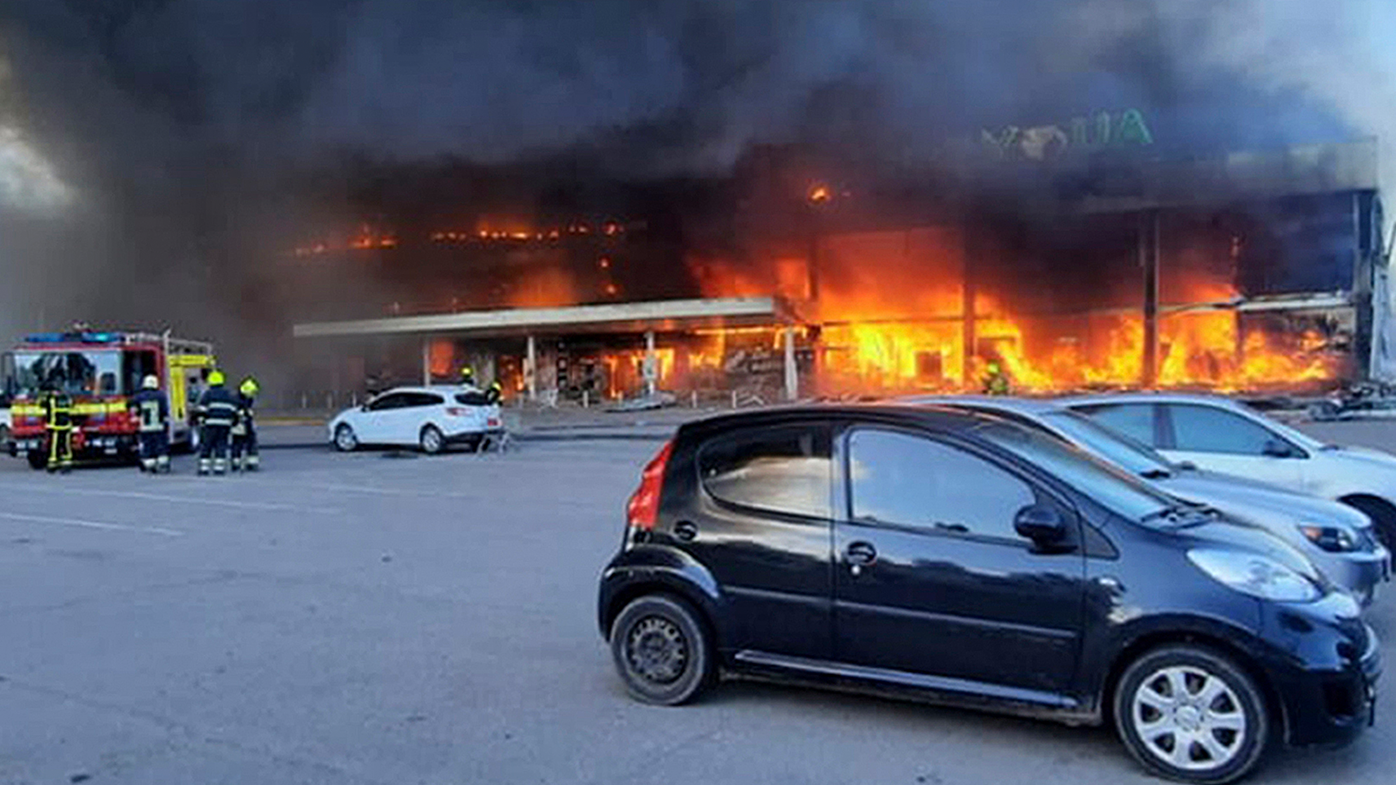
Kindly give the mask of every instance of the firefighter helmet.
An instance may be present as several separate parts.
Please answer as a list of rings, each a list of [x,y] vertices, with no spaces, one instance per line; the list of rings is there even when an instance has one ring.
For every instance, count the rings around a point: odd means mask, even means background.
[[[259,391],[259,385],[253,377],[248,376],[240,384],[239,390],[244,396],[251,397],[255,397]]]
[[[148,375],[143,378],[142,385],[143,389],[152,390],[158,389],[159,385],[158,378],[154,375]]]
[[[219,386],[225,384],[225,376],[221,371],[213,370],[208,374],[207,381],[210,386]]]

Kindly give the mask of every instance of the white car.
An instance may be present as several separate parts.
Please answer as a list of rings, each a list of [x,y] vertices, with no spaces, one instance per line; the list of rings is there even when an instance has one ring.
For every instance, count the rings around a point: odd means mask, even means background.
[[[1156,490],[1188,502],[1213,508],[1228,516],[1266,529],[1304,554],[1335,583],[1350,592],[1365,607],[1373,602],[1379,585],[1391,578],[1390,553],[1375,541],[1369,517],[1348,506],[1270,484],[1172,463],[1154,450],[1116,432],[1094,420],[1049,401],[998,396],[945,396],[910,398],[914,403],[943,405],[996,415],[1028,428],[1037,429],[1069,443],[1107,463],[1136,476]]]
[[[1378,538],[1391,551],[1396,540],[1396,456],[1370,449],[1326,444],[1230,399],[1212,396],[1157,393],[1128,393],[1059,399],[1059,404],[1093,417],[1106,426],[1153,447],[1173,461],[1190,463],[1200,468],[1253,479],[1343,502],[1367,514],[1373,521]]]
[[[430,387],[401,387],[388,390],[362,406],[345,410],[328,422],[330,442],[341,451],[352,451],[362,446],[413,446],[429,454],[440,453],[453,444],[464,444],[477,450],[488,438],[501,436],[504,430],[501,411],[497,402],[491,402],[484,392],[469,386],[434,386]]]

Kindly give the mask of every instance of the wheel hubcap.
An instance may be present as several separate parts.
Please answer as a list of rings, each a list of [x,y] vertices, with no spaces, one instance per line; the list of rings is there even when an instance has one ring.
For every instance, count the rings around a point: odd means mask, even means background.
[[[1218,768],[1234,760],[1240,752],[1246,735],[1247,721],[1241,702],[1232,687],[1220,678],[1200,668],[1189,666],[1175,666],[1158,670],[1145,679],[1134,695],[1130,712],[1133,728],[1151,754],[1166,763],[1180,769],[1197,771]]]
[[[428,431],[424,437],[425,445],[429,451],[436,451],[440,446],[440,436],[434,431]]]
[[[667,619],[651,616],[642,620],[633,626],[627,640],[626,657],[631,668],[645,680],[658,684],[667,684],[676,681],[685,671],[688,659],[686,642],[679,628]]]

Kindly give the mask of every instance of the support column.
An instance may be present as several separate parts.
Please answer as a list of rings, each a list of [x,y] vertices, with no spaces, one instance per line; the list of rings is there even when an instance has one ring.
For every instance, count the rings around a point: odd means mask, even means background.
[[[423,385],[428,386],[432,384],[431,371],[431,338],[428,336],[422,339],[422,363]]]
[[[1158,209],[1140,214],[1138,234],[1139,245],[1138,250],[1139,262],[1144,274],[1143,289],[1143,341],[1140,384],[1146,388],[1153,388],[1157,382],[1159,339],[1158,324],[1159,306],[1160,215]]]
[[[646,346],[643,371],[646,395],[651,396],[656,395],[658,372],[655,339],[655,334],[653,330],[646,330],[645,339]]]
[[[977,353],[976,294],[974,267],[978,244],[971,233],[966,236],[962,251],[962,312],[963,316],[962,331],[962,383],[965,389],[974,391],[978,385],[974,375],[974,359]]]
[[[795,355],[795,328],[786,326],[783,330],[784,356],[784,377],[785,399],[792,402],[799,399],[799,387],[798,372]]]
[[[530,334],[526,339],[526,353],[523,371],[529,401],[537,401],[537,360],[536,341],[534,336]]]

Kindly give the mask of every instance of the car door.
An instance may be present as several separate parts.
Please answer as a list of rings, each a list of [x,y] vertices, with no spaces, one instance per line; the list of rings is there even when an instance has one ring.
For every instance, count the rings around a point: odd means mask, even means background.
[[[1160,406],[1162,439],[1161,451],[1173,460],[1190,462],[1202,468],[1265,481],[1296,490],[1307,490],[1308,452],[1257,421],[1221,407],[1187,403],[1168,403]]]
[[[407,402],[407,394],[391,392],[377,397],[368,404],[365,411],[355,418],[352,426],[357,432],[360,442],[367,444],[392,444],[392,419]]]
[[[393,430],[393,443],[401,445],[417,445],[420,441],[421,432],[424,426],[433,420],[439,409],[444,403],[444,398],[438,394],[422,392],[407,393],[407,401],[404,407],[397,411],[390,424]]]
[[[847,499],[835,523],[835,648],[838,659],[852,665],[882,669],[903,678],[930,678],[932,687],[973,692],[993,685],[1025,700],[1056,704],[1069,689],[1078,657],[1083,611],[1085,560],[1078,548],[1044,553],[1014,531],[1014,519],[1020,508],[1037,503],[1056,506],[1071,523],[1073,542],[1079,542],[1079,520],[1067,506],[1013,470],[962,443],[955,443],[921,432],[856,425],[839,441]]]
[[[727,602],[730,631],[726,644],[750,657],[772,654],[827,660],[831,655],[831,498],[833,487],[829,424],[823,422],[803,422],[749,428],[715,435],[699,445],[695,455],[696,471],[689,474],[698,486],[671,533],[675,546],[687,552],[713,575]]]

